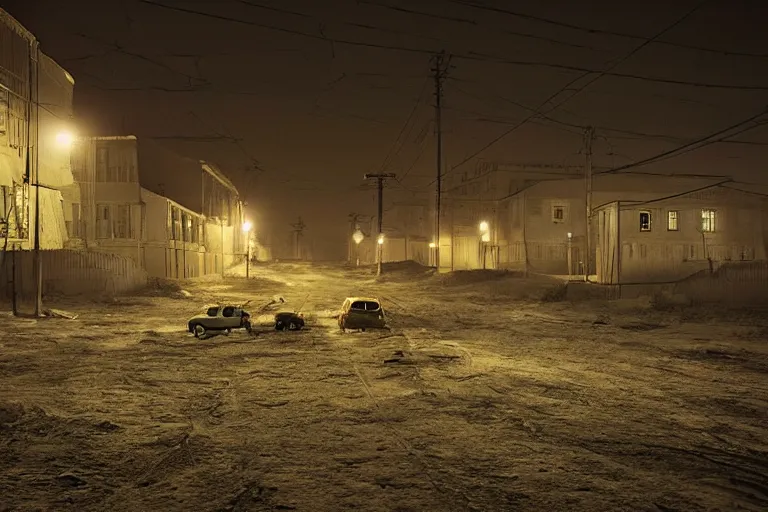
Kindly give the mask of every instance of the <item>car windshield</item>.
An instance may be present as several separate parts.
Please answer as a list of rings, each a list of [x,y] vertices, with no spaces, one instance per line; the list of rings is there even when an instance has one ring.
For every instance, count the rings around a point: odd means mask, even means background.
[[[372,301],[356,301],[351,304],[350,309],[357,311],[377,311],[380,309],[380,305],[376,302]]]

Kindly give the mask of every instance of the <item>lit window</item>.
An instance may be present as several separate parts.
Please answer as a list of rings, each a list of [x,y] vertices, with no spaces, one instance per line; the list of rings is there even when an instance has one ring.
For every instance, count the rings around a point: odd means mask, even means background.
[[[647,211],[641,211],[640,214],[640,231],[651,231],[651,213]]]
[[[676,231],[680,228],[678,226],[679,212],[677,211],[668,211],[668,231]]]
[[[702,223],[701,227],[703,232],[715,232],[716,228],[716,211],[712,209],[702,209]]]
[[[552,218],[553,222],[559,223],[564,222],[565,218],[565,206],[552,206]]]

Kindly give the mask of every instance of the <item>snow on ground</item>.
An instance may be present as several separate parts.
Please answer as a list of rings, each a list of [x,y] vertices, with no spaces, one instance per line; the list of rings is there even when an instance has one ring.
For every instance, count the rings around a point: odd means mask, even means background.
[[[0,510],[178,510],[221,511],[276,510],[335,511],[507,510],[672,511],[768,509],[768,314],[690,309],[659,311],[642,302],[559,302],[561,282],[487,274],[436,276],[414,266],[397,266],[377,280],[369,270],[292,264],[254,267],[251,280],[238,277],[183,283],[184,293],[170,285],[103,303],[60,301],[46,305],[80,313],[78,320],[0,317]],[[264,325],[256,339],[237,332],[200,341],[185,332],[186,320],[210,302],[253,300],[253,311],[279,293],[288,300],[283,309],[301,309],[308,316],[308,330],[295,333],[274,332]],[[332,316],[347,295],[378,295],[389,314],[392,332],[340,333]]]

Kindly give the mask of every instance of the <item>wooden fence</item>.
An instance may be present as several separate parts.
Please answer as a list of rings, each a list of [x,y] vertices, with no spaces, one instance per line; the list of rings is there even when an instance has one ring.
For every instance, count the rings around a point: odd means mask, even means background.
[[[138,267],[132,259],[117,255],[105,253],[65,250],[46,250],[41,252],[43,273],[43,293],[47,295],[51,294],[74,295],[113,295],[129,292],[145,286],[147,282],[147,273]],[[9,251],[0,253],[0,295],[10,297],[15,267],[15,283],[18,297],[33,297],[35,292],[34,252],[29,251]]]

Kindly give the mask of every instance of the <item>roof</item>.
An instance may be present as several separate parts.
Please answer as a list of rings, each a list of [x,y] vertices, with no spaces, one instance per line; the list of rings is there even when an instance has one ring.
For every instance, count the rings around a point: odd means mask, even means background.
[[[380,302],[378,298],[368,297],[360,297],[354,296],[352,297],[347,297],[344,301],[348,300],[352,302],[359,301],[367,301]]]
[[[202,166],[203,170],[212,176],[216,179],[223,185],[232,191],[238,194],[237,188],[235,186],[229,179],[226,175],[222,173],[220,169],[214,164],[201,160],[200,163]]]
[[[12,16],[6,11],[0,8],[0,21],[1,21],[15,32],[21,37],[31,44],[36,43],[37,41],[34,35]]]
[[[750,198],[749,205],[754,205],[768,200],[768,195],[727,186],[730,180],[723,180],[719,182],[683,191],[679,193],[671,194],[644,200],[617,200],[594,207],[595,210],[603,208],[615,202],[626,203],[629,208],[646,205],[687,196],[701,192],[711,191],[715,189],[722,191],[730,195],[738,195]]]

